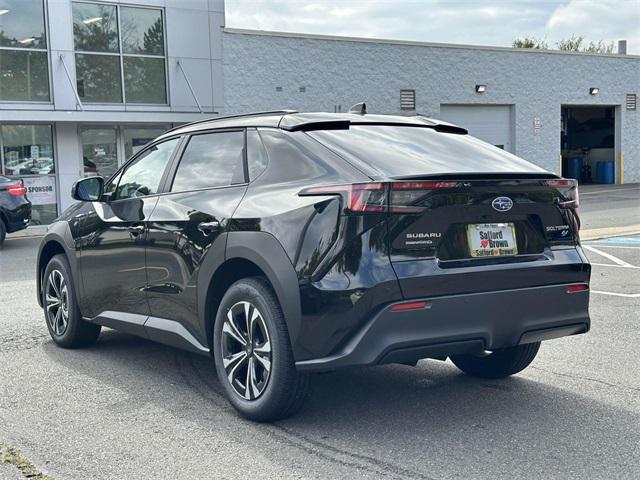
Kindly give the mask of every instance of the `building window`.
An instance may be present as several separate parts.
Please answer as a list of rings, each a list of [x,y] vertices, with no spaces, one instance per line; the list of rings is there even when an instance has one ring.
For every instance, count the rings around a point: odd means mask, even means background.
[[[415,90],[400,90],[400,104],[401,110],[415,110],[416,102],[415,94]]]
[[[50,102],[47,44],[44,15],[44,7],[43,0],[0,0],[0,101],[23,101]]]
[[[80,135],[82,147],[83,163],[83,168],[85,176],[99,175],[108,178],[117,170],[118,166],[117,143],[117,131],[116,127],[100,127],[98,128],[86,128],[82,130]]]
[[[167,94],[166,63],[163,10],[154,8],[121,6],[82,2],[73,2],[73,26],[76,60],[77,91],[81,99],[88,103],[167,104]]]
[[[32,224],[50,224],[57,215],[57,202],[55,168],[55,161],[53,149],[53,140],[52,125],[48,124],[37,125],[29,124],[5,124],[0,126],[0,144],[2,148],[0,152],[1,174],[8,177],[19,178],[23,179],[27,192],[27,198],[32,202]]]

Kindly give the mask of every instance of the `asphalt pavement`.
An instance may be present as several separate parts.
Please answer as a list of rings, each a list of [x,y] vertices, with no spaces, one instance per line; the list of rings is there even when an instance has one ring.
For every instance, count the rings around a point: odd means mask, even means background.
[[[479,380],[464,376],[450,362],[422,361],[415,367],[391,365],[316,375],[313,394],[303,410],[294,418],[273,424],[256,424],[240,419],[224,399],[209,359],[106,329],[95,347],[79,350],[58,349],[50,339],[35,297],[34,264],[38,238],[13,238],[0,251],[0,445],[5,463],[0,460],[0,478],[17,479],[28,476],[26,465],[54,480],[69,479],[226,478],[285,479],[419,479],[640,478],[640,356],[638,352],[640,313],[640,234],[585,242],[585,250],[593,264],[591,303],[592,329],[588,334],[545,342],[533,364],[521,374],[505,380]],[[624,224],[630,212],[619,214],[608,192],[583,196],[583,222],[593,228]],[[612,193],[617,197],[630,195],[631,215],[640,200],[637,192]],[[608,212],[599,206],[609,202]]]

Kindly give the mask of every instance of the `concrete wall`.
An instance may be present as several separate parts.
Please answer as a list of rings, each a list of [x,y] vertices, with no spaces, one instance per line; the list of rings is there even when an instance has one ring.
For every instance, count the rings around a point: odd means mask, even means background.
[[[338,103],[344,111],[358,101],[366,101],[371,112],[399,112],[399,89],[416,89],[417,112],[438,118],[441,104],[513,104],[515,116],[515,153],[555,173],[560,170],[560,113],[562,104],[621,105],[621,144],[625,159],[625,182],[640,182],[640,112],[624,110],[625,93],[640,93],[640,57],[570,54],[473,47],[464,48],[440,45],[418,45],[407,42],[377,42],[240,31],[229,29],[223,34],[225,92],[225,111],[230,112],[291,108],[307,111],[332,111]],[[475,84],[487,84],[487,93],[475,93]],[[540,117],[541,128],[535,136],[533,125],[534,117]],[[600,95],[589,95],[589,87],[600,87]],[[279,85],[283,92],[275,91]]]

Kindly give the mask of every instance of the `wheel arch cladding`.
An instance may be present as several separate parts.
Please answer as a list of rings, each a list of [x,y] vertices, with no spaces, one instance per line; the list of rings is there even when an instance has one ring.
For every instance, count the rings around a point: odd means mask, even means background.
[[[218,303],[226,290],[233,282],[249,276],[264,275],[270,283],[282,308],[292,344],[300,329],[301,308],[298,278],[290,259],[281,245],[271,234],[263,232],[230,232],[225,235],[226,239],[226,251],[224,256],[220,253],[223,249],[213,249],[203,263],[198,276],[198,292],[207,292],[198,296],[198,310],[201,324],[207,336],[207,343],[211,343],[212,325],[211,319],[215,318]]]

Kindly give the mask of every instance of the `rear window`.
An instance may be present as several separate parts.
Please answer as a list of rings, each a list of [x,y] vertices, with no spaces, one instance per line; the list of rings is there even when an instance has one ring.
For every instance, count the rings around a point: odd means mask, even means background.
[[[395,126],[353,125],[347,130],[320,130],[307,133],[359,168],[370,173],[393,177],[427,175],[470,173],[546,173],[542,169],[522,159],[471,136],[438,132],[432,129],[419,127]]]

